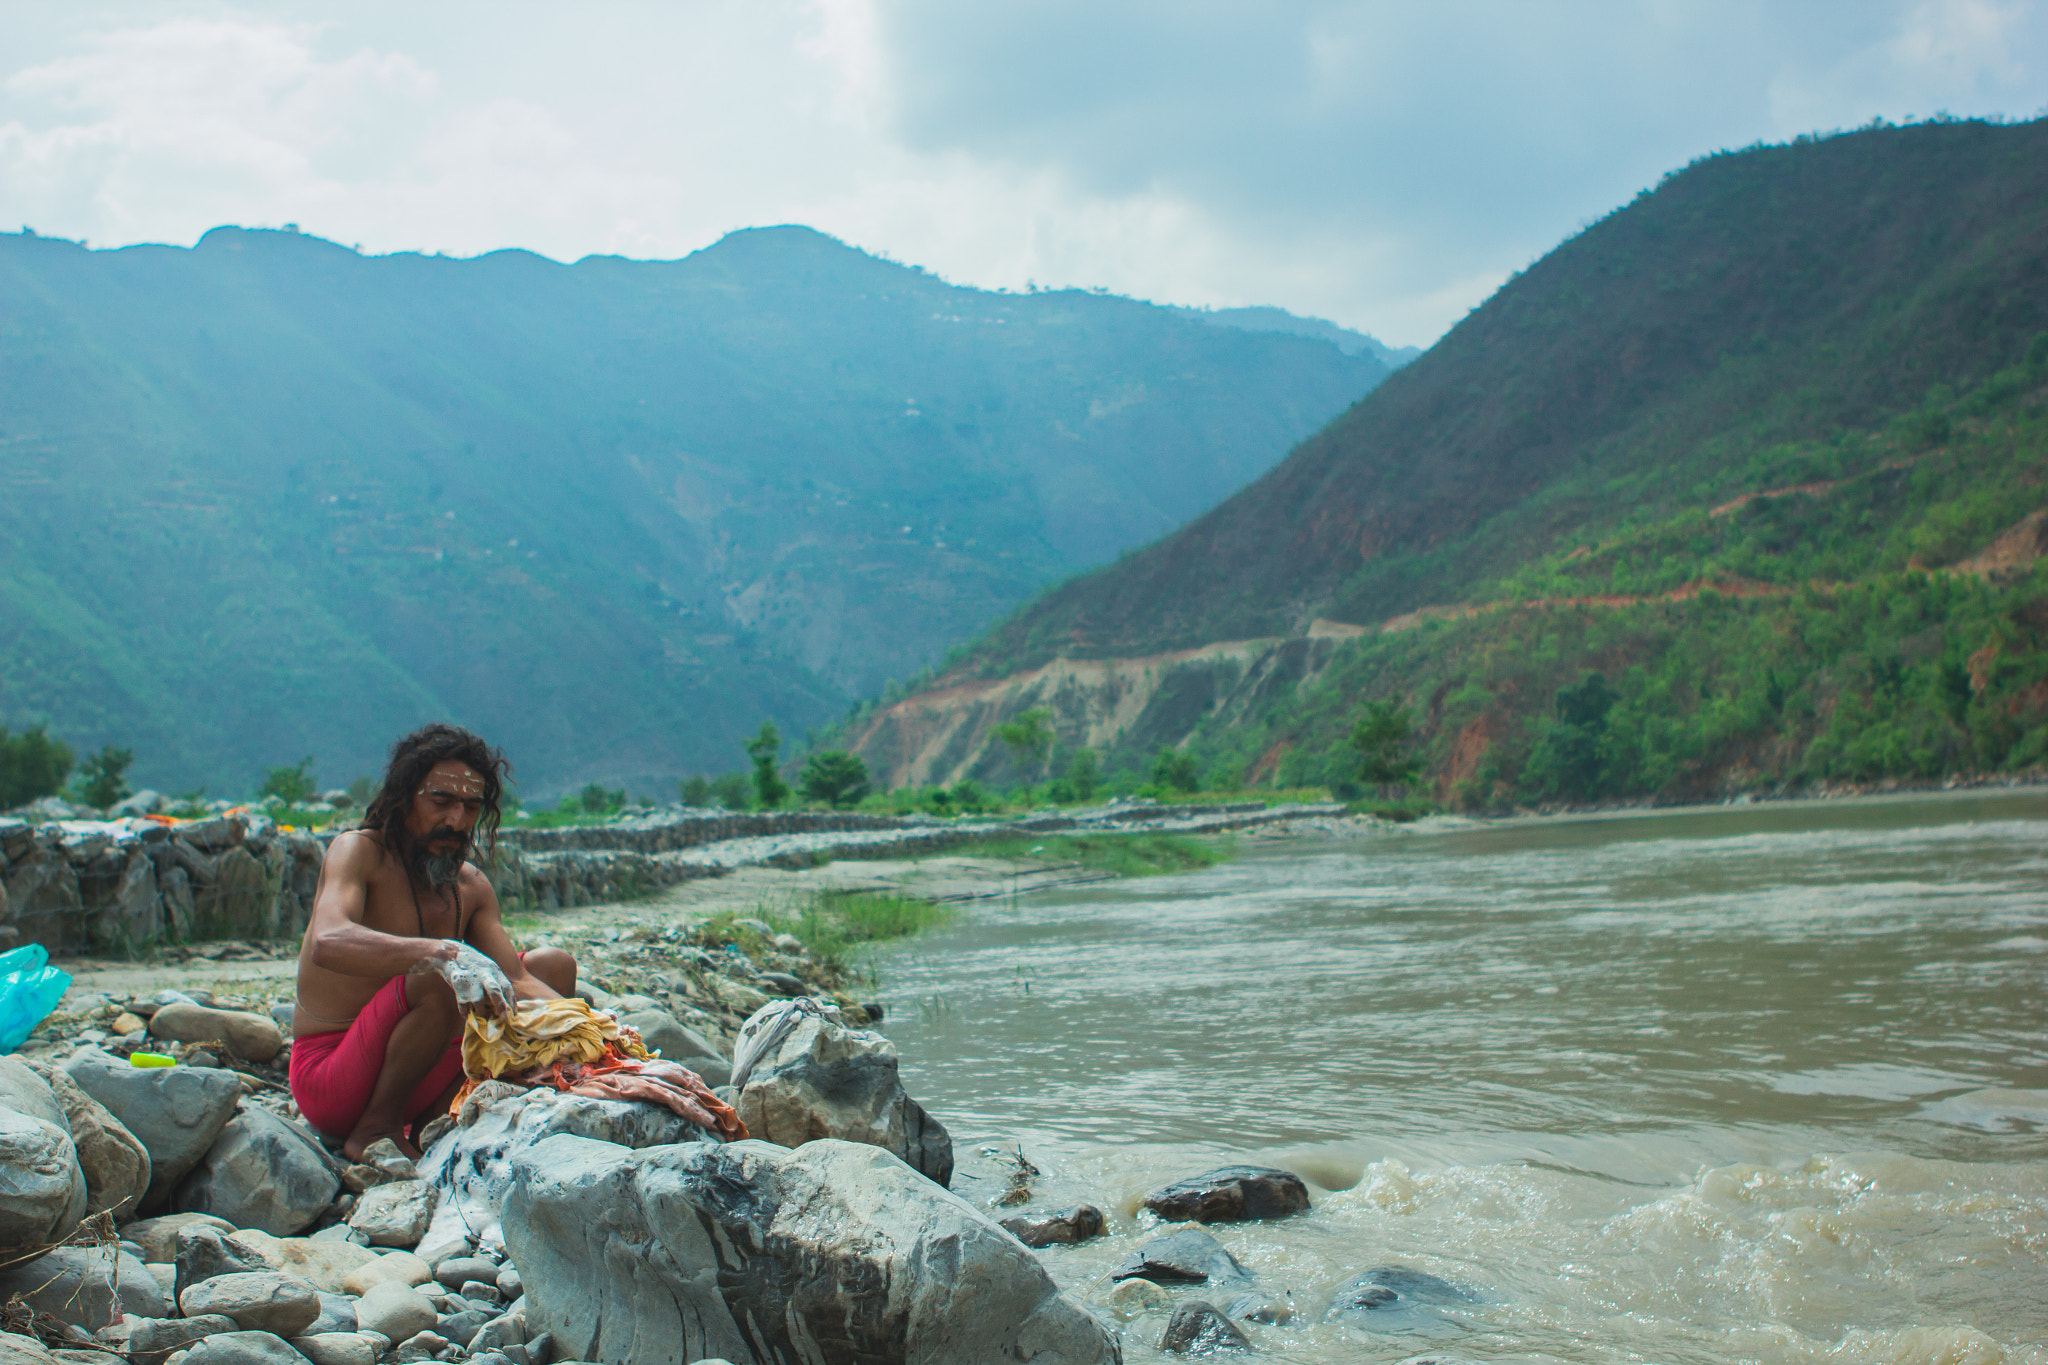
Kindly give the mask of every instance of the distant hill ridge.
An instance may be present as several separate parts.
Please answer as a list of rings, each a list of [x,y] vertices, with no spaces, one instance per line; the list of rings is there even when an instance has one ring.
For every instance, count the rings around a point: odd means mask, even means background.
[[[601,780],[658,795],[680,774],[739,766],[738,740],[771,716],[795,737],[894,677],[906,677],[1043,585],[1159,535],[1236,490],[1387,373],[1379,359],[1312,337],[1202,325],[1157,306],[1079,291],[1003,294],[958,287],[797,226],[742,231],[677,262],[591,257],[568,266],[515,250],[466,259],[407,254],[371,258],[297,232],[217,228],[190,250],[151,245],[104,251],[30,235],[0,235],[0,641],[0,724],[45,721],[79,747],[132,746],[137,782],[242,792],[264,769],[312,753],[324,781],[374,770],[391,736],[426,716],[463,717],[506,745],[532,793]]]
[[[1343,772],[1344,719],[1366,696],[1404,697],[1415,709],[1436,779],[1478,782],[1479,754],[1495,750],[1494,784],[1507,793],[1544,732],[1553,691],[1585,669],[1651,668],[1650,613],[1681,637],[1728,596],[1676,591],[1740,570],[1791,594],[1806,573],[1837,585],[1963,560],[2042,502],[2028,345],[2048,327],[2048,121],[2011,125],[1942,121],[1720,154],[1695,163],[1560,246],[1506,285],[1437,344],[1235,496],[1169,536],[1049,592],[982,637],[932,692],[871,716],[854,732],[863,752],[906,781],[1002,776],[1007,761],[986,727],[1033,704],[1054,710],[1067,746],[1086,743],[1133,763],[1159,744],[1189,746],[1228,777],[1331,779]],[[1566,640],[1497,605],[1538,598],[1628,618]],[[1637,784],[1657,791],[1724,778],[1741,745],[1727,737],[1721,752]],[[1795,729],[1798,752],[1755,761],[1782,777],[1833,720],[1840,682]],[[1114,705],[1073,679],[1088,669],[1117,679]],[[1811,482],[1839,490],[1824,496],[1750,497]],[[1394,649],[1381,625],[1435,622]],[[1946,763],[1971,767],[1970,736],[1957,729]],[[1839,643],[1796,668],[1846,668]],[[1681,720],[1706,703],[1691,691],[1666,707]],[[1980,604],[1951,613],[1981,624],[2006,609]],[[1478,662],[1511,640],[1533,658]]]

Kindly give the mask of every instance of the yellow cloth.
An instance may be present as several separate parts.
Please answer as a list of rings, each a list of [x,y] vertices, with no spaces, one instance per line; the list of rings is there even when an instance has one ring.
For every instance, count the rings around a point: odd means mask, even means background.
[[[461,1047],[465,1074],[473,1080],[493,1078],[563,1061],[590,1064],[605,1057],[609,1043],[623,1056],[645,1061],[651,1057],[635,1031],[621,1026],[613,1016],[596,1012],[580,997],[519,1001],[503,1019],[479,1013],[469,1014]]]

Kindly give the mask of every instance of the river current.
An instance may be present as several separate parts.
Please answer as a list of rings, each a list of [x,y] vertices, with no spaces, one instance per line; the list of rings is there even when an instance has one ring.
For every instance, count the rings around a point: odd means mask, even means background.
[[[1039,1168],[1040,1205],[1094,1201],[1111,1219],[1108,1237],[1043,1253],[1058,1282],[1120,1323],[1128,1361],[1158,1360],[1166,1310],[1113,1313],[1107,1275],[1154,1230],[1136,1205],[1145,1190],[1229,1161],[1286,1166],[1310,1181],[1312,1209],[1291,1219],[1209,1229],[1296,1318],[1248,1328],[1263,1359],[1395,1362],[1422,1354],[1476,1361],[1927,1362],[2048,1364],[2048,793],[2024,792],[1491,823],[1440,820],[1344,842],[1243,839],[1233,861],[1198,873],[973,903],[952,927],[888,952],[879,964],[908,1089],[949,1126],[963,1159],[956,1192],[989,1205],[1017,1147]],[[1402,1332],[1370,1332],[1323,1317],[1333,1291],[1360,1269],[1420,1269],[1461,1287],[1471,1300]]]

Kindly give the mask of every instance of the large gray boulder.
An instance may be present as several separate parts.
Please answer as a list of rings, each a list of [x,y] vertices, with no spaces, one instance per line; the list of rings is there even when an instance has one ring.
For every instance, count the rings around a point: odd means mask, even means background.
[[[119,1314],[153,1318],[166,1316],[173,1306],[159,1283],[140,1260],[111,1246],[61,1247],[35,1260],[0,1271],[0,1303],[19,1295],[29,1307],[94,1332],[111,1324]]]
[[[683,1023],[668,1011],[661,1009],[641,1009],[620,1015],[620,1023],[637,1031],[646,1046],[668,1060],[675,1061],[699,1057],[722,1057],[723,1049]]]
[[[607,1362],[724,1359],[850,1365],[856,1362],[1076,1365],[1121,1361],[1115,1337],[1103,1323],[1061,1295],[1038,1259],[976,1209],[875,1146],[821,1138],[793,1151],[768,1142],[700,1143],[632,1151],[584,1139],[557,1136],[518,1154],[502,1217],[507,1250],[523,1276],[530,1330],[551,1333],[563,1358]]]
[[[848,1026],[838,1010],[807,999],[777,1002],[760,1009],[743,1025],[735,1049],[733,1079],[741,1088],[735,1106],[751,1137],[791,1148],[820,1139],[851,1141],[882,1147],[942,1186],[949,1184],[955,1164],[947,1131],[905,1092],[898,1075],[898,1049],[880,1033]]]
[[[431,1146],[417,1165],[420,1179],[438,1191],[440,1199],[433,1224],[419,1242],[422,1257],[432,1248],[459,1244],[465,1249],[497,1221],[502,1203],[512,1183],[514,1158],[521,1152],[553,1136],[570,1134],[632,1149],[717,1139],[714,1135],[657,1104],[600,1099],[540,1089],[520,1089],[505,1083],[485,1082],[465,1103],[455,1127]]]
[[[48,1083],[18,1059],[0,1056],[0,1258],[63,1241],[73,1233],[88,1207],[88,1188],[64,1111]]]
[[[338,1173],[317,1140],[298,1126],[263,1109],[249,1105],[231,1119],[173,1197],[177,1211],[215,1215],[241,1228],[257,1229],[278,1237],[294,1236],[315,1222],[331,1204],[341,1189]]]
[[[63,1067],[73,1080],[143,1143],[151,1159],[152,1176],[142,1205],[146,1209],[162,1208],[182,1180],[204,1156],[230,1120],[243,1093],[239,1075],[225,1069],[185,1067],[138,1068],[95,1047],[80,1051]]]
[[[29,1066],[47,1083],[66,1116],[88,1192],[86,1216],[110,1210],[117,1222],[131,1219],[140,1206],[151,1180],[152,1166],[145,1146],[111,1112],[77,1085],[65,1071],[46,1063],[28,1062]]]

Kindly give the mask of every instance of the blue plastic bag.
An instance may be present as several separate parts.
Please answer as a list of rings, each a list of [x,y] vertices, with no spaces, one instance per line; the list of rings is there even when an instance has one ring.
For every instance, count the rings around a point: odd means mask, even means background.
[[[36,1026],[52,1012],[72,982],[69,974],[48,965],[48,953],[41,944],[31,944],[0,955],[0,1055],[10,1054],[18,1048]]]

